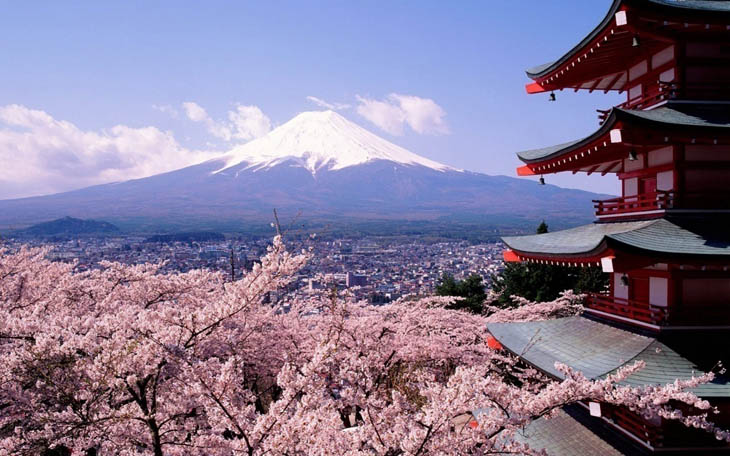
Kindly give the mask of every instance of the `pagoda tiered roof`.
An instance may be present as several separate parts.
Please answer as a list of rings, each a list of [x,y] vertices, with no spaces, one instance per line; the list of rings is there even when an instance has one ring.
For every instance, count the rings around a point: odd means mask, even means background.
[[[699,257],[703,261],[721,260],[730,261],[730,242],[725,228],[730,221],[724,218],[710,220],[704,217],[691,217],[669,217],[645,221],[598,223],[594,223],[570,229],[550,233],[502,238],[505,243],[519,259],[541,259],[580,263],[598,263],[602,257],[611,256],[620,251],[635,254],[647,255],[658,263],[663,257],[688,260]]]
[[[730,17],[730,2],[710,0],[615,0],[603,20],[582,40],[572,49],[557,60],[531,68],[526,73],[534,82],[527,85],[528,94],[568,88],[595,90],[625,90],[628,83],[626,72],[627,68],[616,66],[617,62],[629,62],[647,52],[656,52],[671,43],[677,34],[716,33],[728,33],[727,24]],[[634,38],[641,35],[641,50],[636,46]]]
[[[590,135],[582,139],[544,148],[518,152],[518,158],[527,164],[517,169],[519,175],[547,174],[570,170],[582,170],[588,172],[621,172],[627,148],[655,145],[660,147],[669,141],[680,137],[688,142],[707,141],[717,144],[719,140],[725,143],[730,141],[730,103],[715,103],[668,101],[663,106],[650,110],[630,110],[619,108],[613,108],[599,129]],[[638,132],[632,135],[630,131],[633,127]],[[703,138],[697,138],[701,133]]]
[[[640,360],[646,366],[629,377],[621,384],[633,386],[672,384],[676,379],[687,379],[701,375],[702,370],[696,364],[668,346],[654,338],[630,332],[580,316],[559,319],[531,322],[491,323],[487,327],[492,336],[504,347],[538,369],[555,378],[563,379],[564,375],[554,367],[557,361],[583,373],[589,379],[601,379],[616,372],[620,368]],[[730,397],[730,380],[724,377],[717,377],[713,382],[701,385],[691,391],[703,398],[716,397]]]
[[[615,172],[621,185],[621,196],[593,202],[598,222],[546,234],[504,237],[504,260],[526,262],[531,272],[536,265],[599,266],[608,280],[605,287],[584,297],[585,312],[578,316],[543,321],[491,323],[486,326],[498,345],[554,379],[565,378],[555,365],[561,362],[593,380],[604,379],[639,360],[645,365],[620,383],[632,386],[659,386],[718,370],[718,363],[730,360],[726,339],[730,329],[730,312],[727,305],[730,279],[730,120],[730,0],[614,0],[604,18],[585,38],[557,60],[527,70],[529,94],[567,89],[626,93],[625,102],[611,109],[598,110],[599,128],[581,139],[516,154],[525,165],[517,169],[518,176],[543,175],[567,171],[606,174]],[[626,407],[592,403],[580,405],[600,420],[568,413],[559,415],[556,423],[539,419],[527,427],[526,443],[534,448],[565,455],[591,454],[593,446],[604,445],[597,454],[653,454],[666,451],[672,454],[705,454],[705,450],[730,452],[730,447],[680,429],[664,419],[645,419]],[[718,422],[725,426],[730,405],[730,379],[723,374],[691,391],[710,400],[723,414]],[[625,452],[616,442],[617,436],[641,447]],[[608,428],[594,427],[601,422]]]

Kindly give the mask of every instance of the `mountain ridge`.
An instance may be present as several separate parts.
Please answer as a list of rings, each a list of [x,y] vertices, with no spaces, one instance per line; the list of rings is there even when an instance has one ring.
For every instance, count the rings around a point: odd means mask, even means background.
[[[406,165],[420,165],[440,171],[462,171],[418,155],[385,140],[343,117],[333,110],[304,112],[299,114],[289,121],[273,130],[268,134],[237,147],[227,154],[215,160],[226,160],[225,166],[216,172],[221,172],[242,165],[247,169],[269,168],[288,160],[300,159],[299,164],[314,174],[323,167],[329,170],[337,170],[370,162],[376,160],[387,160]]]
[[[554,227],[556,218],[564,227],[593,220],[591,200],[602,196],[593,193],[538,184],[533,181],[455,169],[414,154],[375,135],[332,112],[301,114],[268,134],[215,159],[173,171],[144,178],[89,187],[59,194],[11,200],[0,200],[0,228],[11,225],[30,224],[64,216],[104,219],[126,228],[133,226],[150,227],[173,224],[178,230],[226,228],[271,222],[273,208],[283,216],[308,221],[352,223],[386,221],[432,221],[446,224],[460,220],[479,220],[486,224],[508,220],[512,227],[522,223],[530,227],[546,217]]]

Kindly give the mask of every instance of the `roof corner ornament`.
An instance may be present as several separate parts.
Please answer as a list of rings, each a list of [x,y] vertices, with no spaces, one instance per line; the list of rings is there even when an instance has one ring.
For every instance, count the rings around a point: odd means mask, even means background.
[[[619,26],[627,25],[628,23],[626,10],[621,10],[623,11],[618,11],[615,15],[616,25]]]
[[[616,143],[620,143],[623,141],[621,129],[611,129],[609,135],[610,133],[610,142],[616,144]]]

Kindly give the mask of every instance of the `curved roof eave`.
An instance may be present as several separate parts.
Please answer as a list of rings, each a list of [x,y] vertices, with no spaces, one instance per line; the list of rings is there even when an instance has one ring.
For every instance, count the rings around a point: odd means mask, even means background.
[[[624,251],[635,251],[644,254],[663,255],[675,258],[682,258],[701,257],[707,259],[711,258],[730,259],[730,237],[722,227],[726,226],[726,218],[718,219],[714,217],[711,222],[700,217],[669,217],[657,220],[634,230],[614,233],[607,235],[607,244]]]
[[[669,100],[664,106],[650,110],[630,110],[619,108],[613,108],[607,118],[598,130],[583,139],[545,148],[525,151],[517,153],[518,158],[526,164],[530,164],[552,159],[581,148],[607,134],[615,125],[617,121],[630,122],[637,124],[684,129],[689,128],[700,128],[706,131],[730,132],[730,105],[698,102],[693,104]]]
[[[517,152],[517,155],[520,160],[527,164],[539,162],[560,156],[564,154],[585,146],[590,143],[596,140],[607,133],[615,124],[618,119],[617,108],[614,108],[600,128],[590,135],[582,139],[544,148]]]
[[[691,378],[702,371],[696,363],[654,338],[634,333],[580,316],[530,322],[488,323],[487,329],[507,350],[538,369],[555,378],[561,379],[565,376],[555,368],[555,363],[560,362],[578,370],[590,379],[601,379],[638,360],[645,361],[645,367],[622,381],[622,385],[640,386],[669,384],[678,378]],[[730,397],[730,379],[719,375],[713,382],[701,385],[691,390],[700,397]]]
[[[599,224],[593,223],[569,229],[542,234],[522,236],[502,237],[503,242],[511,249],[520,253],[543,256],[556,256],[565,257],[572,256],[579,257],[594,256],[606,249],[606,237],[611,234],[634,231],[654,222],[652,221],[640,221],[638,222],[623,222]]]
[[[616,13],[626,0],[614,0],[605,17],[588,35],[569,51],[558,59],[552,62],[536,66],[525,71],[527,76],[534,80],[547,75],[558,68],[567,60],[578,53],[583,48],[601,33],[601,31],[613,21]],[[730,13],[730,1],[712,0],[648,0],[648,2],[654,5],[660,10],[668,11],[677,10],[682,14],[686,14],[689,12],[707,12],[715,14]]]
[[[607,14],[597,27],[575,46],[560,58],[552,62],[536,66],[527,70],[526,71],[527,76],[533,79],[537,79],[550,73],[559,67],[567,59],[576,54],[599,34],[613,19],[615,14],[618,10],[623,0],[614,0]]]
[[[523,236],[502,237],[503,242],[519,255],[530,257],[553,258],[594,258],[608,250],[639,254],[656,258],[660,256],[673,259],[684,258],[694,258],[730,260],[730,238],[722,228],[728,223],[709,223],[701,217],[669,217],[659,219],[628,222],[594,223],[556,232]]]

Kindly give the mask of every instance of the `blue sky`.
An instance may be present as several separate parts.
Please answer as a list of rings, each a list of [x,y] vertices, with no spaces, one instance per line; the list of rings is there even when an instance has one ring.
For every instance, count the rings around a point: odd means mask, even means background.
[[[266,1],[254,2],[131,2],[4,2],[0,25],[0,158],[13,165],[0,172],[0,198],[39,194],[154,172],[161,166],[176,166],[227,149],[258,134],[236,129],[228,112],[262,115],[272,128],[303,111],[319,109],[307,96],[350,107],[339,112],[370,130],[414,152],[452,166],[490,174],[514,175],[518,162],[513,152],[565,142],[588,134],[598,127],[595,109],[619,104],[621,96],[562,92],[552,104],[544,94],[528,96],[524,90],[526,68],[555,59],[583,38],[604,16],[611,2],[607,0],[537,2],[445,1]],[[398,104],[389,94],[407,95],[432,102],[440,110],[438,126],[383,128],[357,111],[364,101]],[[616,193],[616,177],[568,175],[546,176],[549,183]],[[184,102],[192,103],[206,111],[194,121]],[[169,155],[150,160],[150,154],[165,149]],[[228,134],[211,134],[215,127],[228,128]]]

